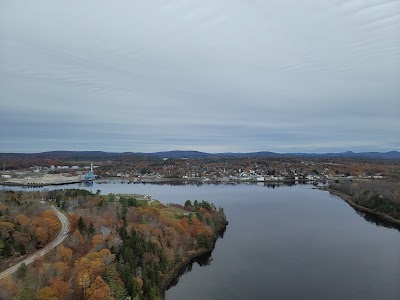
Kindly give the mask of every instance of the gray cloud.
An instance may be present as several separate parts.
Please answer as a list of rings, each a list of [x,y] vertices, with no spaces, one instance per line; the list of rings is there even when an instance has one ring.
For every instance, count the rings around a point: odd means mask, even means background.
[[[1,152],[20,152],[58,149],[124,151],[147,151],[190,149],[215,152],[226,151],[255,151],[266,150],[284,152],[310,151],[315,152],[353,150],[400,150],[400,108],[399,102],[400,54],[400,1],[380,0],[358,1],[303,0],[243,1],[135,1],[121,0],[112,2],[99,0],[54,2],[49,0],[29,1],[7,0],[0,3],[0,122]]]

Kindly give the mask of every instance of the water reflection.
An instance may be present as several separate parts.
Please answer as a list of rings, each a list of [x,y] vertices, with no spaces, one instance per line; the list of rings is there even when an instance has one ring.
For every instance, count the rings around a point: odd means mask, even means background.
[[[193,266],[196,262],[200,267],[209,266],[213,260],[212,256],[212,252],[208,253],[204,254],[192,260],[191,261],[190,263],[183,267],[175,277],[170,283],[168,286],[167,290],[177,285],[178,283],[180,278],[184,275],[192,271]]]
[[[85,181],[83,184],[84,187],[92,187],[93,185],[93,181]]]
[[[169,284],[167,288],[167,290],[177,285],[179,281],[180,278],[184,275],[192,271],[193,266],[196,262],[200,267],[209,266],[213,260],[212,255],[212,251],[197,257],[191,260],[188,264],[183,267]],[[226,226],[223,230],[218,233],[218,237],[217,241],[218,243],[218,240],[223,238],[226,231]]]
[[[164,181],[156,182],[158,181],[152,182],[144,182],[146,181],[138,182],[111,181],[107,182],[106,181],[102,182],[98,182],[98,184],[117,183],[137,184],[148,185],[171,186],[207,186],[205,185],[212,186],[232,186],[241,185],[260,186],[264,186],[269,188],[284,187],[288,187],[298,185],[307,185],[310,183],[304,182],[287,181],[283,182],[213,182],[191,181],[170,181],[166,182]]]
[[[394,229],[398,230],[400,233],[400,225],[395,224],[388,221],[378,216],[371,213],[366,212],[357,210],[358,209],[353,208],[357,214],[358,215],[362,217],[367,221],[377,226],[378,227],[382,227]]]

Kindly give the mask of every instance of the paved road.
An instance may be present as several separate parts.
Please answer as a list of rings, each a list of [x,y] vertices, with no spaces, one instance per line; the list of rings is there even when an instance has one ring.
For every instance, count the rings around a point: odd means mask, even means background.
[[[69,222],[65,215],[58,210],[54,207],[51,208],[56,212],[58,217],[61,222],[62,226],[61,230],[56,239],[49,243],[44,248],[37,252],[15,265],[0,273],[0,280],[17,271],[21,264],[24,263],[27,265],[31,263],[37,259],[43,256],[49,252],[61,243],[66,238],[69,231]]]

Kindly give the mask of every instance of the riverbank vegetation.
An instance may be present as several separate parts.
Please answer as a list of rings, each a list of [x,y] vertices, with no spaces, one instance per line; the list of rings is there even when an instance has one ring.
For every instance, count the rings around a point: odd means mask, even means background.
[[[394,181],[370,180],[368,181],[342,181],[331,183],[329,188],[351,197],[353,202],[358,205],[372,210],[376,212],[383,213],[400,221],[400,182]]]
[[[156,299],[162,297],[164,287],[174,273],[174,269],[196,254],[211,251],[219,234],[226,226],[226,219],[222,208],[216,208],[214,204],[201,200],[187,201],[186,205],[163,204],[158,201],[136,195],[101,195],[100,191],[93,193],[83,190],[57,190],[34,196],[46,199],[64,210],[68,215],[71,226],[70,233],[65,242],[50,254],[28,266],[27,268],[0,282],[0,299],[94,299],[99,300],[124,299]],[[24,193],[32,197],[34,193]]]

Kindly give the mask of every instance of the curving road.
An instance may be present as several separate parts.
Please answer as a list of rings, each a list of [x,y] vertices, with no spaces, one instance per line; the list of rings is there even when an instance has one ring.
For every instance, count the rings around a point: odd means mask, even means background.
[[[20,262],[4,271],[0,273],[0,280],[8,276],[17,271],[21,264],[25,263],[27,265],[31,263],[37,259],[43,256],[49,252],[61,243],[66,238],[69,231],[69,222],[65,215],[58,210],[54,207],[51,208],[56,212],[58,217],[61,222],[62,226],[61,230],[56,239],[49,243],[42,249]]]

